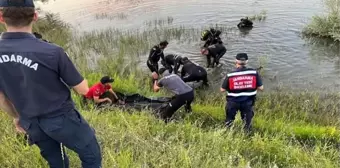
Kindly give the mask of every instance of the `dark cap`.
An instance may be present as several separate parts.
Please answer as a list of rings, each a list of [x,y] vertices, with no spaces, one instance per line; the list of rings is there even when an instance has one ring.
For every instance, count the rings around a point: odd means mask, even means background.
[[[33,0],[0,0],[0,7],[32,7],[34,8],[35,6]]]
[[[167,40],[164,40],[160,42],[160,45],[163,46],[167,46],[169,44]]]
[[[236,59],[240,61],[244,61],[248,60],[248,57],[246,53],[239,53],[236,55]]]
[[[100,82],[103,84],[107,83],[111,83],[114,82],[114,79],[108,76],[105,76],[101,78]]]

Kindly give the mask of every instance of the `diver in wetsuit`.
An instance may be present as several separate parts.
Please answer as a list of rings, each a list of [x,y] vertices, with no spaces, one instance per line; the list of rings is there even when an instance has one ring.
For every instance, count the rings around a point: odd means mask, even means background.
[[[248,17],[244,18],[241,18],[240,20],[241,22],[236,26],[239,28],[252,28],[253,26],[253,22],[252,21],[248,19]]]
[[[203,48],[201,49],[201,53],[206,56],[207,56],[207,67],[208,69],[211,65],[213,69],[216,63],[216,65],[217,66],[219,63],[220,58],[225,54],[227,50],[225,46],[222,44],[215,44],[208,47]],[[213,57],[214,58],[213,63],[211,63],[211,57]]]
[[[208,81],[207,75],[207,71],[202,67],[197,64],[192,62],[186,57],[185,57],[182,59],[183,65],[181,72],[181,77],[184,82],[201,81],[202,79],[204,87],[205,86],[209,86]]]
[[[161,42],[157,45],[153,46],[153,47],[150,51],[149,56],[147,61],[147,65],[150,70],[153,73],[157,73],[158,75],[158,68],[159,70],[158,63],[161,58],[163,62],[164,60],[164,55],[163,50],[167,47],[168,43],[166,40]]]
[[[178,55],[170,54],[169,54],[164,57],[164,61],[162,60],[161,62],[164,67],[170,72],[168,73],[172,73],[173,70],[175,75],[176,74],[177,74],[181,64],[182,64],[181,59],[182,61],[182,57]],[[173,65],[174,67],[174,68],[172,67]]]
[[[214,44],[223,44],[223,43],[220,37],[219,37],[222,32],[220,30],[216,30],[212,28],[209,29],[211,30],[204,30],[201,35],[201,41],[205,41],[205,43],[203,47],[207,47]]]

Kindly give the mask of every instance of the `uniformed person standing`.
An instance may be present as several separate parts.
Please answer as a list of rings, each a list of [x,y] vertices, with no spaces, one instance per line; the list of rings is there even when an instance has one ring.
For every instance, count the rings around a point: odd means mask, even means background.
[[[236,70],[232,72],[227,74],[226,78],[224,80],[221,88],[221,92],[227,91],[226,117],[226,126],[230,127],[235,119],[238,110],[240,110],[242,119],[245,123],[245,127],[244,127],[246,131],[250,131],[251,127],[251,122],[254,115],[253,108],[254,103],[257,92],[257,90],[263,90],[262,80],[258,73],[255,69],[247,68],[246,65],[248,61],[248,57],[246,53],[240,53],[236,55]]]
[[[0,6],[2,9],[0,13],[0,22],[5,24],[7,31],[2,33],[0,39],[0,108],[12,116],[17,130],[27,134],[31,145],[36,144],[40,149],[42,157],[46,160],[51,168],[69,168],[69,159],[61,146],[65,146],[78,154],[84,168],[100,168],[102,159],[100,147],[97,141],[94,130],[81,115],[75,107],[69,87],[72,87],[78,94],[85,95],[89,90],[87,82],[77,70],[64,50],[60,46],[45,42],[35,37],[32,32],[32,23],[37,20],[38,16],[35,10],[33,0],[0,0]]]

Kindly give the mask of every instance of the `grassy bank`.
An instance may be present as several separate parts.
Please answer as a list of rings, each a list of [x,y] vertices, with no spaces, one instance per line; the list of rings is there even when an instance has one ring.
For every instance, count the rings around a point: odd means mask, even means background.
[[[303,30],[304,34],[309,35],[322,37],[331,38],[335,40],[336,41],[340,41],[340,21],[339,23],[340,17],[340,1],[338,0],[323,0],[325,8],[325,14],[321,15],[314,16],[309,24]]]
[[[223,127],[224,115],[224,95],[219,93],[217,88],[210,88],[209,92],[196,90],[196,97],[193,107],[193,113],[189,115],[180,110],[176,113],[174,122],[166,124],[158,120],[148,111],[129,113],[115,109],[100,111],[92,109],[81,109],[80,104],[80,98],[75,93],[72,96],[83,115],[96,130],[103,152],[103,167],[219,167],[244,167],[249,166],[258,168],[279,167],[301,168],[338,167],[340,157],[337,145],[340,140],[339,124],[339,98],[338,94],[315,94],[306,92],[298,93],[289,93],[284,91],[260,93],[255,107],[256,113],[254,120],[254,135],[250,136],[242,134],[242,124],[238,116],[234,128],[227,130]],[[162,39],[168,39],[170,43],[183,43],[189,40],[197,40],[202,29],[181,27],[175,28],[169,28],[163,25],[150,26],[150,30],[123,31],[114,29],[90,32],[77,36],[71,35],[62,22],[56,22],[55,29],[46,28],[52,20],[45,19],[36,26],[41,27],[40,31],[47,39],[65,47],[72,59],[91,85],[98,81],[102,75],[111,75],[115,77],[114,90],[127,93],[138,93],[148,96],[155,96],[168,95],[167,92],[154,93],[150,91],[148,71],[143,69],[138,65],[142,57],[148,53],[150,47]],[[46,167],[46,162],[41,158],[38,147],[29,147],[16,135],[10,118],[5,113],[0,113],[0,162],[3,167]],[[80,167],[78,158],[72,151],[66,151],[71,157],[71,167]]]

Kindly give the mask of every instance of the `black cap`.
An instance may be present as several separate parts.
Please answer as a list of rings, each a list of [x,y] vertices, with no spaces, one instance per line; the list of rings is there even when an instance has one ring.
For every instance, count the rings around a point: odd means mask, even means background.
[[[111,83],[114,82],[114,79],[108,76],[105,76],[101,78],[100,82],[103,84],[107,83]]]
[[[0,0],[0,7],[32,7],[34,8],[35,6],[33,0]]]
[[[160,45],[163,46],[167,46],[169,44],[167,40],[164,40],[160,42]]]
[[[236,55],[236,59],[240,61],[244,61],[248,60],[248,57],[246,53],[239,53]]]

